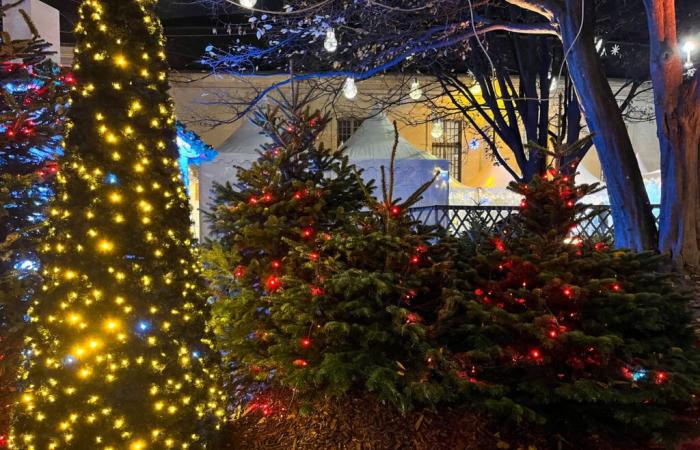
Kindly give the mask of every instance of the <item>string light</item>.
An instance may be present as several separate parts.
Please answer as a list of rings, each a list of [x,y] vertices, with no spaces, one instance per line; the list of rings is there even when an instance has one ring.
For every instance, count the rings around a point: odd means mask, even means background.
[[[343,92],[344,97],[349,100],[353,100],[357,96],[358,90],[356,86],[354,78],[349,77],[344,81]]]
[[[338,42],[335,34],[335,30],[333,28],[329,28],[326,32],[326,36],[324,42],[324,47],[326,51],[332,53],[336,51],[338,46]]]
[[[444,132],[444,126],[443,121],[438,119],[439,120],[434,120],[432,123],[431,136],[435,139],[439,139],[443,136]]]
[[[684,65],[685,69],[691,69],[694,65],[692,59],[692,54],[695,48],[695,44],[691,39],[687,39],[681,48],[686,55],[686,61]]]
[[[76,77],[81,83],[73,88],[72,130],[66,138],[66,151],[60,171],[56,171],[58,183],[48,219],[53,232],[44,237],[42,261],[45,285],[28,317],[42,328],[31,327],[26,337],[24,386],[11,437],[13,448],[40,449],[85,448],[145,450],[151,448],[199,448],[205,445],[198,422],[217,422],[224,414],[220,391],[197,346],[202,344],[205,299],[199,293],[200,266],[196,263],[189,226],[172,227],[171,223],[188,223],[186,196],[179,175],[178,160],[169,156],[176,152],[174,111],[167,93],[166,59],[149,56],[163,53],[161,30],[151,2],[132,0],[113,2],[84,0],[79,7],[80,22],[76,32]],[[153,412],[153,405],[163,404],[162,415]],[[96,136],[90,142],[82,139],[88,134]]]
[[[423,92],[421,88],[420,83],[417,79],[414,79],[414,80],[411,85],[410,89],[409,96],[412,100],[418,100],[423,96]]]

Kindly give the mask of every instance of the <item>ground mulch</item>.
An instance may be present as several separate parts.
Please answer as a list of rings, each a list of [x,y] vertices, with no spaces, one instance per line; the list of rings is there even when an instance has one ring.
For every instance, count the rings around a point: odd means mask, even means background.
[[[369,397],[337,399],[315,407],[312,412],[304,415],[298,412],[299,405],[295,403],[291,395],[283,392],[274,392],[261,401],[253,402],[244,415],[228,425],[221,450],[489,450],[494,449],[527,450],[651,450],[660,448],[631,443],[624,445],[614,445],[594,436],[574,442],[543,434],[531,429],[514,429],[513,425],[498,424],[465,408],[444,408],[439,411],[410,412],[404,415],[392,408],[381,404]],[[700,450],[700,446],[684,446],[681,450]]]

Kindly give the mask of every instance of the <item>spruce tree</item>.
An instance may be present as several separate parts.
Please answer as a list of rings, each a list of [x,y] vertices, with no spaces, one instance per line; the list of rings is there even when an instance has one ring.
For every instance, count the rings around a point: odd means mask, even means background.
[[[517,421],[529,420],[541,423],[553,433],[578,438],[597,433],[627,442],[652,438],[674,440],[681,434],[673,425],[692,406],[700,385],[700,354],[695,346],[688,297],[674,276],[664,271],[666,262],[663,256],[610,248],[605,242],[593,242],[576,235],[578,227],[587,221],[590,209],[579,201],[597,187],[575,184],[571,177],[552,169],[546,176],[536,178],[529,184],[511,184],[511,189],[524,197],[519,212],[505,237],[495,235],[459,263],[464,275],[463,292],[467,293],[459,307],[441,323],[439,336],[473,382],[501,392],[497,397],[484,399],[490,412]]]
[[[191,239],[187,197],[179,176],[172,100],[168,96],[168,72],[161,26],[154,10],[155,0],[84,0],[80,6],[74,72],[77,84],[73,91],[65,149],[57,179],[56,194],[48,209],[48,235],[40,246],[45,283],[30,309],[31,327],[26,343],[21,399],[14,418],[12,447],[23,449],[128,449],[205,448],[208,435],[223,412],[217,403],[218,393],[213,374],[206,368],[209,357],[205,336],[206,308]]]
[[[49,45],[39,35],[29,17],[20,11],[32,35],[29,39],[15,39],[6,33],[1,36],[0,59],[0,206],[0,320],[0,447],[6,442],[9,429],[10,410],[17,390],[16,380],[26,323],[24,319],[30,298],[39,284],[37,257],[33,246],[41,230],[41,213],[50,193],[51,183],[57,169],[54,157],[59,148],[63,114],[71,79],[70,75],[61,73],[59,67],[47,59]],[[0,8],[0,15],[17,6],[5,5]]]
[[[383,180],[383,199],[372,198],[372,185],[366,185],[344,155],[315,146],[315,141],[329,120],[327,116],[307,110],[301,102],[257,113],[255,121],[273,141],[261,150],[261,157],[251,168],[238,170],[238,185],[220,185],[211,221],[218,241],[207,255],[208,274],[218,294],[213,317],[219,348],[246,377],[290,388],[308,402],[347,393],[370,392],[404,410],[414,403],[436,403],[451,394],[434,375],[442,364],[440,352],[429,344],[429,327],[449,276],[449,264],[434,259],[442,252],[434,246],[435,230],[418,230],[406,213],[432,181],[407,200],[392,199],[392,180]],[[255,401],[251,404],[265,412],[269,409]]]

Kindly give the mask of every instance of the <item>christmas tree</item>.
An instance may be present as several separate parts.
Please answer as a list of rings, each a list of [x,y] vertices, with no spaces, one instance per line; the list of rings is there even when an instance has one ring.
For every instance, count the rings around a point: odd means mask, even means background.
[[[470,293],[441,325],[440,339],[454,352],[453,356],[476,383],[500,390],[503,395],[484,401],[490,411],[517,421],[530,420],[542,423],[553,433],[577,437],[599,433],[623,440],[678,438],[680,434],[673,427],[675,419],[691,406],[700,385],[700,354],[696,348],[688,298],[672,275],[663,272],[665,259],[655,254],[612,249],[602,242],[590,242],[577,236],[577,228],[586,221],[588,208],[579,201],[586,195],[596,190],[596,186],[576,185],[571,177],[552,169],[547,175],[522,185],[512,184],[510,189],[524,196],[517,218],[507,238],[493,237],[474,254],[461,262],[466,277],[463,289]]]
[[[42,40],[30,19],[20,10],[32,35],[29,39],[16,39],[3,34],[0,52],[0,206],[0,319],[0,448],[6,444],[11,407],[16,391],[16,378],[26,323],[24,319],[30,298],[38,284],[38,263],[34,248],[34,244],[41,228],[41,213],[50,191],[50,185],[57,168],[53,157],[59,146],[63,114],[71,77],[60,73],[59,68],[47,58],[49,44]],[[0,15],[4,15],[13,5],[0,6]]]
[[[208,348],[204,340],[207,315],[191,240],[187,197],[179,176],[172,101],[168,95],[168,73],[161,27],[152,0],[86,0],[80,5],[74,72],[77,84],[73,91],[65,149],[57,177],[56,194],[48,209],[48,234],[40,247],[45,283],[29,311],[31,326],[26,345],[21,401],[15,414],[11,446],[24,449],[67,448],[90,449],[202,448],[222,411],[217,403],[218,391],[213,374],[207,368]]]
[[[291,388],[307,401],[360,389],[405,409],[414,401],[434,403],[447,396],[447,389],[434,382],[432,374],[442,364],[439,352],[428,344],[428,323],[442,294],[440,280],[448,274],[446,263],[432,260],[440,252],[433,247],[434,230],[417,231],[406,213],[432,181],[406,201],[392,200],[392,179],[382,181],[384,197],[381,201],[371,198],[372,185],[366,185],[344,155],[315,146],[315,140],[328,122],[328,117],[291,103],[280,110],[272,109],[257,114],[255,121],[273,141],[262,149],[260,159],[249,169],[239,169],[237,186],[220,186],[211,222],[219,241],[207,255],[209,276],[218,292],[213,321],[221,351],[229,356],[230,361],[252,378]],[[251,404],[269,414],[269,407],[256,400]]]

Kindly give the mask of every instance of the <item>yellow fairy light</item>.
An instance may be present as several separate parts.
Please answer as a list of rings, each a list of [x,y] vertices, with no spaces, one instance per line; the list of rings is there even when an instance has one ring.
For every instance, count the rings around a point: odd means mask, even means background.
[[[133,441],[130,446],[128,450],[144,450],[148,447],[146,447],[146,442],[143,440],[138,439],[140,440]]]
[[[121,326],[120,322],[118,320],[110,319],[105,322],[105,329],[109,332],[114,332],[119,330]]]
[[[121,68],[125,68],[128,64],[126,58],[122,55],[117,55],[114,59],[115,65],[116,65]]]
[[[98,248],[101,252],[106,253],[110,252],[113,250],[114,246],[112,242],[105,240],[99,241]]]
[[[116,192],[112,192],[114,193],[110,194],[109,198],[112,203],[117,203],[121,202],[122,198],[121,194],[120,194]]]

